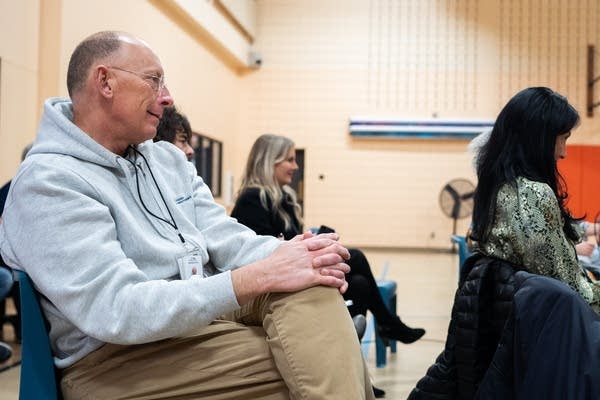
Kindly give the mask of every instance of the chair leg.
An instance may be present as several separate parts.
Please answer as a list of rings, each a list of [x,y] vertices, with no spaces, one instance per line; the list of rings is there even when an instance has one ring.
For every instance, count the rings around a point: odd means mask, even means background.
[[[377,329],[376,330],[376,365],[378,368],[385,367],[387,360],[387,347],[389,346],[392,352],[396,354],[396,341],[391,339],[387,339],[384,341],[379,335]],[[396,315],[396,287],[395,283],[386,282],[388,283],[381,282],[381,287],[378,282],[378,288],[383,300],[384,304],[393,315]],[[375,320],[375,329],[378,326]]]
[[[6,322],[10,322],[7,320],[6,313],[6,303],[5,299],[1,299],[3,300],[0,300],[0,340],[3,341],[4,339],[4,331],[3,327]]]
[[[376,342],[375,341],[376,349],[376,368],[382,368],[386,366],[387,349],[384,340],[380,336],[378,332],[377,326],[377,322],[376,320],[374,326],[375,330],[375,334]]]
[[[10,296],[12,297],[16,312],[15,316],[11,316],[11,322],[13,326],[15,334],[16,341],[21,344],[21,337],[22,339],[21,330],[21,308],[19,290],[20,290],[18,281],[15,281],[12,286]]]
[[[9,323],[12,325],[15,337],[15,339],[19,344],[21,341],[21,323],[20,304],[19,289],[18,282],[15,282],[12,287],[7,297],[7,298],[11,297],[17,313],[10,315],[6,315],[6,299],[0,300],[0,340],[4,340],[3,328],[4,324]]]
[[[397,315],[396,307],[397,301],[397,295],[395,294],[391,297],[390,301],[389,308],[391,311],[392,315]],[[392,353],[396,353],[397,347],[397,341],[395,340],[391,340],[390,347]]]

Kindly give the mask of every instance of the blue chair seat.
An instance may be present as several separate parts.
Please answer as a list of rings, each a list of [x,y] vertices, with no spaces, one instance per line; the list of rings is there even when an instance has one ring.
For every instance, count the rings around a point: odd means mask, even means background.
[[[19,400],[57,400],[62,398],[58,389],[57,378],[46,323],[42,313],[37,294],[34,289],[27,274],[21,271],[15,271],[20,289],[21,311],[22,356],[20,376]]]
[[[465,236],[456,235],[452,235],[451,239],[453,243],[458,244],[459,266],[459,279],[462,274],[462,271],[465,260],[471,255],[468,246]]]
[[[397,286],[397,282],[390,280],[378,280],[377,284],[379,291],[384,302],[393,316],[397,314],[396,310],[397,294],[396,296]],[[376,349],[376,366],[379,368],[385,367],[387,360],[387,349],[386,342],[379,336],[377,326],[377,321],[375,321]],[[389,340],[388,344],[392,353],[396,353],[397,348],[397,344],[395,340]]]

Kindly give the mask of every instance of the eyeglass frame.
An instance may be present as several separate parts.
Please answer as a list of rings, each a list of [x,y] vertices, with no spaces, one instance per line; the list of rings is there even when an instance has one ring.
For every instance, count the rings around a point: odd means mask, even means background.
[[[130,70],[115,66],[105,66],[109,69],[113,69],[133,74],[143,79],[156,93],[160,93],[166,86],[165,78],[164,75],[156,75],[140,72]],[[151,80],[152,84],[147,80],[147,78]],[[156,85],[156,88],[153,86]]]

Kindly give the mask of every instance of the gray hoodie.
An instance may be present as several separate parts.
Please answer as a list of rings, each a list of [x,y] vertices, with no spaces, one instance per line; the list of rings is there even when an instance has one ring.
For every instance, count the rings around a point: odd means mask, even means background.
[[[260,236],[227,216],[224,208],[215,203],[210,191],[180,150],[169,143],[149,141],[136,146],[149,162],[131,150],[125,158],[108,151],[72,123],[72,106],[70,100],[54,98],[46,101],[36,142],[13,180],[0,227],[0,246],[2,257],[11,267],[26,271],[43,297],[42,306],[51,327],[50,338],[55,354],[55,365],[60,368],[69,366],[105,343],[138,344],[187,335],[208,324],[217,317],[239,307],[233,289],[230,270],[263,258],[270,254],[281,242],[272,237]],[[179,279],[178,261],[191,247],[198,248],[204,268],[204,276],[194,276],[187,280]],[[172,222],[169,211],[185,241],[183,245],[174,227],[165,221]]]

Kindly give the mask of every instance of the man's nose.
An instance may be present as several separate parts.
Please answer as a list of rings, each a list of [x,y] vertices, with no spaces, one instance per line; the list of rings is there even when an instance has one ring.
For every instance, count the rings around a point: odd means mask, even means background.
[[[164,107],[168,107],[173,106],[174,102],[169,90],[165,85],[160,91],[158,94],[157,98],[157,102]]]

